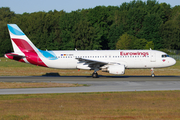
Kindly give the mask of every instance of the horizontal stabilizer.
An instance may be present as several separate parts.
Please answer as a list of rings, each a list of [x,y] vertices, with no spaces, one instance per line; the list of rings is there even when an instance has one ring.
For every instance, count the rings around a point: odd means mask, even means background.
[[[8,53],[3,56],[6,58],[7,58],[19,61],[20,60],[24,58],[26,58],[26,56],[20,55],[13,53]]]
[[[16,54],[10,53],[6,54],[4,54],[9,56],[18,57],[25,58],[26,56]]]

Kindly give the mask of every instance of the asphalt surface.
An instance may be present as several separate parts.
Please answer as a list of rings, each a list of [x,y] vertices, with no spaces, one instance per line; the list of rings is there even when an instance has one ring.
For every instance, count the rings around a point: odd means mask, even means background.
[[[29,88],[9,89],[0,89],[0,94],[33,94],[54,93],[72,93],[93,92],[108,92],[127,91],[146,91],[167,90],[180,90],[180,76],[157,76],[153,78],[152,77],[144,76],[101,76],[98,78],[93,78],[90,76],[74,76],[68,77],[64,76],[52,77],[47,77],[43,76],[39,77],[35,77],[29,76],[31,77],[0,77],[0,82],[46,82],[67,83],[85,84],[89,86],[77,87],[70,87],[50,88]]]

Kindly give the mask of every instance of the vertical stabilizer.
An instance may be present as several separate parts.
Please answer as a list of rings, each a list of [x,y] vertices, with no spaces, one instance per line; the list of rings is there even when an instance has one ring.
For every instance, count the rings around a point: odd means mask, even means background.
[[[7,24],[11,40],[13,47],[14,53],[16,53],[20,54],[26,52],[34,52],[39,50],[35,47],[35,46],[29,39],[16,24],[8,24],[8,26]]]
[[[42,60],[38,54],[38,53],[40,54],[38,49],[35,46],[29,39],[16,24],[7,24],[11,40],[13,47],[14,53],[11,53],[5,54],[5,57],[11,59],[16,60],[22,62],[24,62],[36,65],[43,66],[47,67],[47,66]]]

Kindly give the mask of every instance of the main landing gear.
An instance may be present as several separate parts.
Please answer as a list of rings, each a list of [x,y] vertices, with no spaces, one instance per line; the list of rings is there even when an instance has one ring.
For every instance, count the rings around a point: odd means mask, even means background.
[[[96,72],[100,69],[97,67],[96,66],[92,75],[93,78],[98,78],[98,73]]]
[[[92,77],[94,78],[98,78],[98,73],[97,72],[93,72]]]
[[[152,78],[155,77],[154,70],[155,69],[151,68],[151,76]]]

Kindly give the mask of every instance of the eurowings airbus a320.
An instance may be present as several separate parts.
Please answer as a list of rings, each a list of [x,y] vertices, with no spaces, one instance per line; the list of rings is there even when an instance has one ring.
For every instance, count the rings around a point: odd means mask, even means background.
[[[171,66],[175,64],[176,60],[170,57],[165,53],[160,51],[154,50],[99,50],[73,50],[61,51],[63,50],[57,51],[44,51],[37,48],[35,46],[22,31],[16,24],[7,24],[14,52],[5,54],[5,57],[11,59],[21,62],[27,63],[40,66],[52,68],[63,69],[78,69],[95,70],[92,74],[93,79],[98,77],[98,75],[97,71],[101,70],[104,72],[108,72],[112,74],[120,75],[125,73],[125,69],[142,68],[140,69],[147,68],[151,68],[152,73],[151,74],[152,77],[154,77],[154,73],[153,68],[159,68]]]

